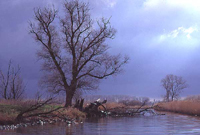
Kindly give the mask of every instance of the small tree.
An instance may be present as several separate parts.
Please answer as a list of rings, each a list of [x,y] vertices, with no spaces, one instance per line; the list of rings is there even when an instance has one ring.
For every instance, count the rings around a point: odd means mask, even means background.
[[[7,72],[4,72],[0,70],[0,93],[1,97],[7,100],[10,99],[19,99],[23,98],[25,90],[25,85],[23,84],[23,80],[20,76],[20,70],[21,70],[19,66],[16,68],[12,66],[12,62],[10,61],[8,65],[8,69]]]
[[[168,75],[167,74],[165,78],[161,80],[161,83],[163,87],[166,91],[166,96],[165,94],[164,100],[168,102],[170,101],[174,101],[174,100],[179,98],[179,96],[183,89],[187,88],[188,87],[185,80],[181,77],[171,74]]]
[[[65,1],[64,6],[64,13],[65,17],[58,17],[58,12],[53,8],[35,9],[35,17],[37,24],[31,23],[30,26],[31,30],[30,31],[34,36],[36,41],[42,45],[42,49],[38,52],[38,56],[44,61],[43,68],[46,72],[43,82],[47,87],[50,92],[56,93],[65,92],[66,96],[65,106],[71,106],[72,102],[72,99],[77,92],[77,90],[92,90],[97,88],[98,86],[99,79],[103,79],[120,72],[123,64],[127,63],[128,57],[122,60],[119,54],[115,56],[111,55],[107,52],[109,48],[105,41],[114,37],[116,31],[110,25],[110,21],[103,18],[96,23],[92,20],[89,11],[89,4],[76,0],[74,1]],[[57,23],[60,21],[60,25]],[[56,20],[59,18],[60,20]]]

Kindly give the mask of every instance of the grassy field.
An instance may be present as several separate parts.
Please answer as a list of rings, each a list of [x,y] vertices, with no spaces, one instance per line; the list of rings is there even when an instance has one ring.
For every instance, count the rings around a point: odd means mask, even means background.
[[[188,97],[184,100],[168,102],[158,103],[154,108],[159,111],[166,111],[178,113],[183,114],[191,115],[196,116],[200,116],[200,96],[190,96],[192,97]]]

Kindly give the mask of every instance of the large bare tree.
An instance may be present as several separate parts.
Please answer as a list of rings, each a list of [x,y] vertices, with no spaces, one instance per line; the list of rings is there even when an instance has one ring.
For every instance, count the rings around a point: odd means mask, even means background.
[[[25,86],[23,82],[23,80],[20,75],[21,69],[19,66],[17,68],[13,66],[12,67],[12,62],[10,61],[8,65],[8,67],[7,72],[2,72],[4,71],[0,70],[0,93],[1,97],[7,100],[10,99],[22,99],[24,97],[25,91]]]
[[[168,102],[170,101],[174,101],[174,100],[179,98],[179,96],[183,89],[187,88],[189,86],[186,83],[186,82],[182,77],[171,74],[168,75],[167,74],[165,78],[161,80],[161,83],[163,87],[166,91],[166,96],[165,94],[164,100]]]
[[[66,95],[66,99],[65,106],[71,106],[73,96],[80,90],[92,90],[98,87],[99,79],[103,79],[115,74],[119,73],[122,69],[123,64],[127,63],[128,58],[124,57],[122,59],[120,55],[110,55],[107,50],[109,49],[108,45],[106,44],[106,40],[114,38],[116,30],[110,26],[109,20],[103,18],[95,23],[91,17],[89,8],[89,4],[76,0],[74,1],[65,1],[64,6],[64,17],[58,16],[58,12],[53,8],[46,8],[42,9],[38,8],[34,10],[36,23],[30,23],[31,32],[34,36],[36,41],[42,45],[42,49],[38,52],[38,56],[44,61],[43,66],[43,70],[46,71],[43,81],[43,84],[46,84],[47,88],[54,93],[58,93],[64,91]]]

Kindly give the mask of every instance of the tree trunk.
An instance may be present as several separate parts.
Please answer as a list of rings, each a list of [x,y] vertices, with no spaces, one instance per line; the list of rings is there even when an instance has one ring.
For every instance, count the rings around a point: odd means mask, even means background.
[[[172,94],[172,96],[171,99],[172,97],[171,101],[174,101],[174,96]]]
[[[166,101],[169,102],[170,101],[169,96],[170,98],[169,94],[170,94],[169,90],[167,90]]]
[[[79,109],[81,112],[83,109],[84,99],[81,99]]]
[[[63,107],[67,107],[72,106],[72,101],[73,97],[74,93],[73,95],[74,92],[70,90],[71,91],[67,91],[66,93],[66,97],[65,106]]]

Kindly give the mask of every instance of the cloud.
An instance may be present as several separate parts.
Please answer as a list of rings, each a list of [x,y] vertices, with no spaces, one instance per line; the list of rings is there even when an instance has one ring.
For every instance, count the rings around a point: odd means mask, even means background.
[[[101,0],[101,2],[105,4],[108,8],[114,8],[115,4],[116,6],[117,0]]]
[[[113,8],[114,8],[115,4],[116,6],[117,0],[102,0],[102,2],[106,5],[108,6],[106,7]]]
[[[173,38],[171,39],[176,38],[177,38],[181,36],[183,36],[187,39],[190,39],[191,41],[192,37],[192,33],[197,32],[198,32],[198,28],[196,27],[192,27],[186,28],[182,27],[178,27],[177,29],[171,31],[171,32],[163,34],[160,36],[160,40],[166,40],[168,38]]]
[[[168,37],[176,38],[177,36],[182,34],[186,36],[188,38],[186,39],[191,39],[191,34],[196,31],[198,31],[198,29],[194,27],[185,28],[183,27],[177,27],[179,28],[174,30],[168,34]]]
[[[200,11],[199,9],[200,3],[200,1],[198,0],[167,0],[167,3],[171,5],[172,6],[179,6],[185,8],[185,9],[196,10]]]
[[[143,5],[144,5],[145,8],[151,8],[163,6],[166,6],[174,8],[174,7],[179,8],[189,9],[189,10],[193,11],[197,10],[196,11],[198,10],[199,12],[200,10],[199,11],[200,1],[198,0],[146,0]]]
[[[154,37],[154,42],[158,45],[163,45],[161,46],[168,44],[167,46],[170,46],[172,48],[179,47],[177,48],[182,48],[183,51],[184,49],[189,52],[190,51],[192,51],[191,54],[193,51],[191,50],[197,49],[195,48],[200,47],[199,45],[200,41],[199,40],[199,36],[200,34],[197,26],[192,26],[187,28],[181,27],[177,27],[179,28],[170,31],[168,30],[163,30],[165,31],[161,34],[158,34],[160,35]]]

